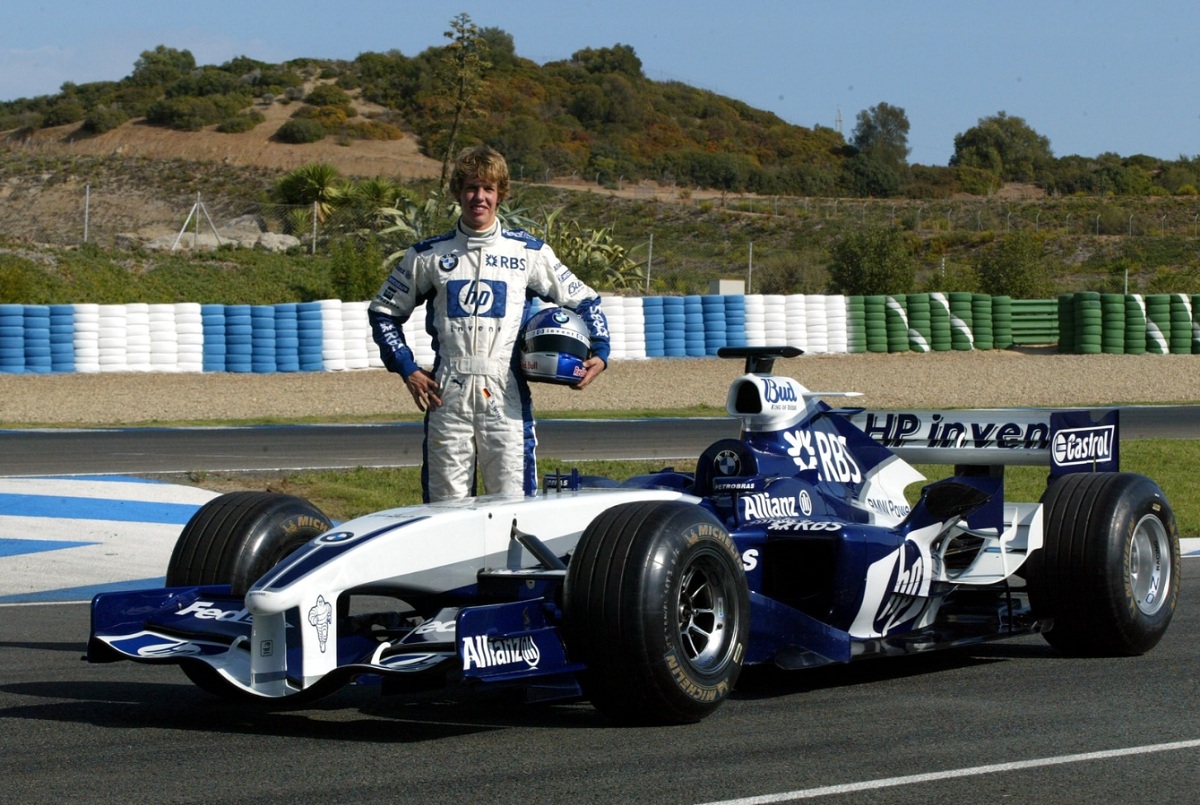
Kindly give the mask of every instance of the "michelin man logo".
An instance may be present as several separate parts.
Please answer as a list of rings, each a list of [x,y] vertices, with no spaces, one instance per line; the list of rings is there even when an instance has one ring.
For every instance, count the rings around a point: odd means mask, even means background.
[[[326,653],[329,627],[332,620],[332,607],[320,594],[315,604],[308,612],[308,622],[316,628],[321,653]]]

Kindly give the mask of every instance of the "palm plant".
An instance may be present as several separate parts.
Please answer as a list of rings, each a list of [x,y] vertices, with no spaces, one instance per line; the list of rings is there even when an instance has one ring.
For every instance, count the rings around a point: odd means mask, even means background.
[[[309,163],[295,169],[284,176],[273,187],[273,196],[280,203],[292,205],[316,205],[316,214],[319,222],[325,220],[334,206],[343,202],[347,195],[347,185],[336,167],[327,163]]]

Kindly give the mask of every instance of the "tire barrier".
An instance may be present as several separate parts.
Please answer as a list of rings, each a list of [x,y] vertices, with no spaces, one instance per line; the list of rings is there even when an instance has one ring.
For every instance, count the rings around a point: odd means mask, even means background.
[[[1147,327],[1146,312],[1144,300],[1140,295],[1124,295],[1125,320],[1124,325],[1125,338],[1123,351],[1127,354],[1144,354],[1147,350]]]
[[[1169,295],[1169,314],[1170,328],[1169,349],[1171,354],[1189,354],[1193,353],[1192,344],[1192,337],[1193,317],[1191,297],[1185,294],[1174,293]]]
[[[1058,352],[1082,354],[1200,354],[1200,295],[1172,294],[1145,295],[1080,292],[1042,300],[1016,300],[1003,296],[937,292],[888,296],[772,295],[714,295],[679,297],[605,297],[614,360],[713,356],[722,346],[796,346],[810,354],[879,353],[1004,349],[1016,346],[1057,344]],[[329,300],[271,305],[167,304],[0,305],[0,374],[130,371],[266,373],[358,370],[383,366],[370,332],[366,303]],[[435,358],[423,306],[404,325],[405,336],[419,364],[430,366]]]
[[[867,352],[867,345],[865,325],[865,308],[864,297],[860,295],[844,298],[846,325],[846,340],[847,352],[857,354]]]
[[[955,350],[968,351],[974,349],[974,339],[972,331],[973,319],[974,294],[966,292],[952,292],[947,295],[950,319],[951,348]]]
[[[823,300],[823,306],[825,315],[824,330],[826,337],[825,347],[827,352],[837,354],[843,354],[849,352],[849,339],[848,335],[849,323],[846,297],[840,296],[816,297]]]
[[[1073,306],[1073,316],[1075,351],[1078,354],[1100,354],[1102,350],[1102,340],[1103,326],[1100,294],[1096,292],[1082,292],[1074,295]]]
[[[984,294],[973,294],[971,304],[972,323],[971,328],[973,348],[981,350],[990,350],[994,348],[994,334],[992,296]]]
[[[931,326],[931,302],[928,294],[908,294],[905,298],[905,306],[907,311],[908,329],[907,333],[908,349],[915,352],[931,352],[932,331]]]
[[[651,358],[659,358],[665,356],[664,313],[664,301],[662,297],[649,297],[644,300],[643,310],[644,314],[644,330],[646,342],[646,357]]]
[[[1015,345],[1013,330],[1013,300],[1008,296],[991,296],[993,335],[993,348],[999,350],[1009,349]]]
[[[1011,318],[1012,346],[1057,344],[1059,340],[1058,302],[1055,298],[1044,300],[1014,300],[1010,302]]]
[[[945,294],[938,292],[929,294],[930,304],[930,346],[933,351],[951,351],[953,344],[951,318],[949,302]]]
[[[1170,350],[1170,335],[1171,313],[1170,296],[1166,294],[1154,294],[1145,296],[1147,339],[1147,352],[1151,354],[1168,354]]]
[[[892,353],[909,351],[909,331],[908,314],[905,305],[905,296],[895,297],[887,296],[884,303],[884,329],[887,352]]]
[[[1192,334],[1191,345],[1191,350],[1192,354],[1200,354],[1200,295],[1191,295],[1192,316],[1191,329]]]

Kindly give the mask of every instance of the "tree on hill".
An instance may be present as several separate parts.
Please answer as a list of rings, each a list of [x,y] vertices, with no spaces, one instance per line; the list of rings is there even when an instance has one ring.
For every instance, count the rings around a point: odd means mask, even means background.
[[[910,149],[907,142],[910,125],[904,109],[882,102],[858,113],[856,124],[851,137],[851,144],[861,153],[894,170],[899,171],[905,167]]]
[[[1054,159],[1048,138],[1039,134],[1021,118],[1002,111],[995,115],[979,119],[977,125],[954,137],[954,153],[950,160],[950,167],[964,167],[984,170],[1007,181],[1033,182],[1037,180],[1053,167]]]
[[[160,44],[152,51],[143,51],[135,63],[133,72],[129,79],[132,84],[145,86],[164,86],[170,84],[187,75],[197,67],[195,59],[190,51],[170,48]]]

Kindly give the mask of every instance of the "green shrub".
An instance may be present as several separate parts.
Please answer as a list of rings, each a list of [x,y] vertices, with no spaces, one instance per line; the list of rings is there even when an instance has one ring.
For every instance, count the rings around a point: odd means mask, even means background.
[[[361,140],[392,141],[402,139],[404,135],[402,131],[394,125],[374,120],[357,120],[346,122],[342,127],[343,132]]]
[[[1045,264],[1043,240],[1030,233],[1022,231],[1007,234],[990,248],[982,254],[976,266],[981,292],[993,295],[1005,295],[1020,299],[1044,298],[1054,293],[1053,280]]]
[[[184,131],[196,131],[206,126],[215,124],[237,113],[249,105],[250,99],[246,96],[239,94],[231,95],[214,95],[202,97],[185,97],[165,98],[154,103],[147,111],[148,122]]]
[[[118,106],[109,106],[101,104],[92,109],[84,119],[81,127],[85,132],[93,134],[100,134],[116,128],[129,120],[129,116],[124,109]]]
[[[257,110],[249,110],[227,118],[218,125],[216,131],[224,133],[237,133],[249,131],[265,121],[265,116]]]
[[[331,106],[347,108],[351,107],[351,98],[344,90],[333,84],[319,84],[304,99],[305,103],[315,106]]]
[[[63,100],[53,105],[46,111],[43,121],[44,126],[49,127],[72,124],[80,122],[86,117],[86,110],[81,103],[71,100]]]
[[[30,283],[25,267],[10,261],[0,261],[0,304],[28,303],[30,297]]]
[[[343,239],[332,246],[330,256],[331,263],[330,277],[335,297],[344,300],[368,300],[373,298],[386,278],[388,271],[383,266],[384,257],[378,245],[370,242],[356,243],[348,239]]]
[[[275,134],[275,139],[281,142],[295,144],[301,144],[321,141],[327,134],[325,127],[319,121],[303,118],[293,118],[282,125]]]
[[[911,253],[909,241],[897,228],[869,227],[860,230],[849,232],[834,242],[830,250],[829,273],[833,292],[850,295],[863,294],[894,294],[911,292],[915,279],[915,261]]]

